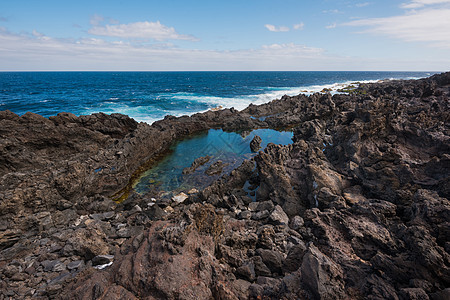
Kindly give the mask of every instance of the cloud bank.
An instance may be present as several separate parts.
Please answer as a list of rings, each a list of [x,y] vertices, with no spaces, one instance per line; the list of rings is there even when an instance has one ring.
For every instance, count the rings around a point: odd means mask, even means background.
[[[104,20],[96,18],[93,23],[92,18],[90,23],[95,25],[87,32],[93,35],[100,36],[114,37],[130,39],[152,39],[157,41],[172,40],[184,40],[197,41],[198,39],[190,35],[184,35],[177,33],[173,27],[168,27],[162,24],[159,21],[155,22],[138,22],[126,24],[121,24],[100,26],[98,22]]]
[[[429,46],[441,48],[450,48],[450,8],[448,4],[450,4],[450,0],[416,0],[402,4],[401,7],[405,9],[415,9],[404,13],[404,15],[381,18],[374,18],[357,20],[346,23],[343,25],[362,27],[370,27],[365,32],[382,35],[409,42],[426,42]],[[435,4],[440,4],[440,7],[427,7]]]
[[[290,30],[289,27],[283,26],[277,26],[270,24],[266,24],[264,25],[269,31],[274,32],[288,32]]]

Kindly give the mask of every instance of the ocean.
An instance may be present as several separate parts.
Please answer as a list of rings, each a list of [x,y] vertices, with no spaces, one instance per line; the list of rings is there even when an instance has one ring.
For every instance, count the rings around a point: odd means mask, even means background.
[[[296,95],[303,92],[309,94],[328,88],[334,90],[353,82],[368,82],[386,79],[413,79],[431,76],[433,72],[305,72],[300,72],[0,72],[0,110],[10,110],[15,113],[21,115],[29,111],[47,117],[62,112],[70,112],[79,115],[91,114],[97,112],[126,114],[138,121],[150,123],[163,118],[167,115],[189,115],[217,107],[243,109],[251,103],[260,104],[279,98],[284,95]]]

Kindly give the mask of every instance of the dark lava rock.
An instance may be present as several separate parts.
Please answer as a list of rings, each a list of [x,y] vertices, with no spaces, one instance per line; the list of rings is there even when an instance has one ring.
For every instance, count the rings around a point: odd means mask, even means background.
[[[107,264],[111,263],[114,259],[114,255],[97,255],[99,256],[95,256],[92,260],[92,265],[94,266]]]
[[[240,277],[246,280],[251,282],[255,280],[256,276],[255,271],[255,266],[253,262],[251,261],[249,261],[249,262],[242,265],[241,267],[237,268],[235,274]]]
[[[281,270],[283,262],[283,256],[277,251],[266,249],[258,249],[257,252],[260,256],[262,260],[263,263],[268,267],[271,272],[281,274]]]
[[[261,257],[262,256],[256,256],[252,258],[254,264],[254,268],[256,275],[261,276],[271,276],[271,272],[269,268],[264,263]]]
[[[269,217],[270,222],[271,222],[276,225],[287,225],[289,222],[289,218],[283,210],[280,205],[276,205],[274,209],[271,213]]]
[[[207,163],[211,158],[210,156],[203,156],[205,157],[200,157],[194,160],[190,167],[183,169],[182,174],[190,174],[194,173],[197,168]]]
[[[297,231],[304,226],[304,221],[302,217],[298,216],[294,216],[291,220],[289,224],[290,228]]]
[[[286,258],[283,263],[283,272],[286,273],[297,271],[301,265],[303,260],[303,256],[304,256],[307,249],[304,243],[300,242],[299,244],[293,246],[289,251]]]
[[[0,113],[0,298],[127,299],[448,299],[450,282],[449,226],[450,210],[450,101],[450,72],[419,80],[389,81],[362,85],[346,94],[321,94],[289,96],[261,105],[251,105],[245,110],[226,109],[179,117],[169,116],[150,125],[136,122],[127,116],[99,114],[78,117],[67,112],[47,119],[31,112],[20,116],[6,110]],[[237,168],[176,206],[171,207],[170,195],[137,195],[132,188],[139,175],[169,151],[173,142],[211,128],[244,132],[259,128],[294,128],[293,144],[285,146],[271,144]],[[114,263],[103,271],[91,268],[93,264],[107,262],[99,257],[114,253]],[[213,175],[221,175],[225,166],[218,162],[208,171]],[[207,159],[199,158],[186,172],[192,172]],[[248,198],[248,185],[255,194]],[[156,198],[149,206],[148,197]],[[111,199],[123,201],[120,205]]]
[[[75,269],[79,269],[83,267],[84,265],[84,261],[82,260],[71,261],[67,266],[67,269],[71,270]]]
[[[211,176],[216,175],[220,175],[222,172],[224,167],[225,167],[230,164],[226,163],[225,164],[220,160],[219,160],[208,167],[208,168],[205,172],[206,175]]]
[[[261,147],[262,138],[258,136],[256,134],[250,143],[250,148],[252,152],[257,152]]]

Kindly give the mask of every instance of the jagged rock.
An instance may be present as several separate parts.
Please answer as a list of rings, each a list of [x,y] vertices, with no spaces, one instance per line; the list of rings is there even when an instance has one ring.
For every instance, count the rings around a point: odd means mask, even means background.
[[[251,261],[250,261],[237,268],[235,274],[240,277],[248,281],[252,282],[255,280],[256,276],[254,263]]]
[[[441,300],[448,299],[450,295],[450,288],[446,288],[446,289],[433,293],[430,295],[432,300]]]
[[[250,143],[250,148],[252,152],[257,152],[261,147],[262,138],[258,136],[256,134]]]
[[[301,267],[301,279],[305,286],[313,293],[314,297],[322,299],[337,299],[344,298],[345,292],[344,293],[343,273],[341,268],[329,258],[323,254],[313,245],[309,246],[309,247],[304,255]]]
[[[60,272],[66,269],[66,266],[58,260],[54,260],[50,261],[51,260],[46,260],[42,262],[41,263],[41,264],[46,272]]]
[[[289,222],[289,218],[283,210],[280,205],[276,205],[274,209],[271,213],[269,217],[269,219],[273,224],[278,225],[287,225]]]
[[[423,290],[419,288],[405,288],[400,290],[400,297],[401,299],[422,300],[428,300],[429,298],[426,292]]]
[[[268,267],[271,272],[281,274],[281,270],[284,258],[283,257],[279,252],[273,250],[265,249],[258,249],[257,252],[260,256],[262,260],[263,263]]]
[[[293,272],[298,270],[302,264],[302,261],[307,249],[306,245],[301,241],[300,240],[299,244],[293,246],[289,251],[283,263],[283,271],[284,273],[288,273]]]
[[[71,261],[67,266],[67,269],[71,270],[75,269],[79,269],[83,267],[84,265],[84,261],[82,260]]]
[[[183,202],[187,199],[188,199],[189,196],[182,192],[177,195],[172,197],[172,200],[177,203],[178,203],[178,204]]]
[[[272,201],[268,200],[267,201],[257,202],[253,202],[249,204],[249,210],[258,212],[265,211],[272,211],[274,207],[274,205]]]
[[[262,260],[261,256],[255,256],[251,258],[254,264],[254,268],[256,275],[261,276],[271,276],[272,273],[271,273],[270,269],[266,266]]]
[[[362,84],[349,94],[321,94],[289,96],[261,105],[252,105],[242,111],[227,109],[180,117],[168,117],[151,125],[136,122],[126,116],[99,114],[78,117],[67,112],[48,119],[32,113],[18,116],[8,111],[0,111],[0,278],[1,298],[47,297],[108,299],[169,298],[201,299],[218,298],[308,299],[313,298],[356,299],[413,298],[447,299],[449,282],[449,199],[450,191],[449,100],[450,72],[415,81],[387,81],[374,84]],[[285,146],[270,144],[236,169],[220,178],[179,205],[173,207],[168,195],[137,195],[131,188],[136,178],[166,152],[173,142],[191,134],[219,127],[225,130],[249,131],[255,128],[294,128],[293,144]],[[92,258],[113,253],[115,264],[101,271],[83,266],[93,266]],[[225,166],[218,164],[209,170],[216,175],[221,174]]]
[[[217,161],[208,167],[208,168],[205,172],[206,175],[211,176],[216,175],[220,175],[222,172],[224,167],[225,167],[230,164],[226,163],[225,164],[220,160]]]
[[[71,245],[73,250],[76,254],[89,260],[98,255],[103,255],[109,253],[109,247],[105,240],[106,240],[106,236],[101,229],[95,228],[81,228],[75,231],[71,235],[67,240],[67,243]]]
[[[304,222],[303,218],[297,215],[292,218],[289,224],[290,228],[297,231],[304,226]]]
[[[194,161],[190,167],[183,169],[182,174],[191,174],[195,172],[197,168],[207,163],[211,158],[210,156],[203,156],[205,157],[200,157],[194,160]]]
[[[114,258],[114,255],[97,255],[99,256],[95,256],[92,260],[92,264],[93,266],[102,265],[108,264],[112,262]]]

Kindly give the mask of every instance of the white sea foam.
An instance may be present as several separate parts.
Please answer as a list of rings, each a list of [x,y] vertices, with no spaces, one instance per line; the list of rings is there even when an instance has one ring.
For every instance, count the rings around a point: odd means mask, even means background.
[[[127,115],[140,122],[152,123],[163,118],[167,115],[173,115],[178,117],[184,115],[191,115],[195,113],[202,112],[218,107],[223,108],[229,108],[233,107],[238,110],[243,110],[251,104],[259,105],[278,99],[285,95],[290,96],[301,94],[309,95],[327,90],[332,94],[339,93],[338,90],[350,85],[357,85],[361,83],[369,83],[378,82],[381,80],[361,80],[359,81],[348,81],[340,83],[294,87],[274,87],[260,88],[265,91],[259,94],[251,95],[243,95],[236,97],[222,97],[182,92],[174,93],[163,93],[156,96],[156,100],[160,100],[161,105],[137,106],[132,106],[125,103],[119,103],[110,101],[104,102],[98,107],[94,109],[87,109],[82,113],[89,114],[101,111],[107,113],[119,113]],[[111,98],[107,100],[115,100],[119,98]],[[384,79],[388,81],[393,79]]]

